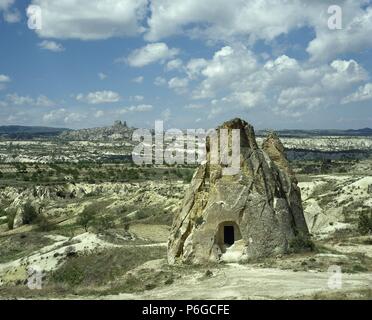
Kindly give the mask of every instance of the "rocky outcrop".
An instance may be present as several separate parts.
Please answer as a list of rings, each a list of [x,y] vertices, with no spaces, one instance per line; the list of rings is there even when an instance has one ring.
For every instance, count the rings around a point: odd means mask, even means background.
[[[59,137],[64,140],[83,141],[114,141],[118,140],[130,142],[134,129],[127,126],[127,122],[118,120],[112,126],[106,127],[93,128],[76,130],[65,131],[60,134]]]
[[[124,215],[123,208],[131,208],[124,213],[131,219],[130,213],[134,213],[138,209],[144,209],[149,215],[152,213],[154,219],[162,218],[162,223],[171,223],[171,217],[178,209],[182,200],[187,185],[182,182],[173,182],[171,186],[169,182],[155,181],[144,181],[146,182],[126,183],[116,183],[108,182],[95,184],[83,183],[70,183],[58,185],[50,185],[23,187],[19,187],[9,186],[2,189],[0,193],[0,207],[4,209],[6,215],[14,217],[13,224],[13,228],[18,228],[24,224],[23,217],[24,208],[25,204],[31,204],[38,214],[42,214],[48,218],[55,218],[70,217],[79,214],[88,206],[97,203],[99,208],[101,202],[106,203],[105,208],[105,214],[111,215],[112,213]],[[154,211],[148,208],[157,208],[157,213],[164,214],[162,217],[156,216]],[[0,219],[0,230],[1,228],[1,223],[6,224],[6,219]],[[136,218],[135,213],[132,218]]]
[[[303,213],[300,190],[284,154],[284,148],[277,136],[271,135],[264,141],[262,150],[258,147],[253,127],[243,120],[235,119],[223,124],[220,128],[240,130],[240,172],[233,176],[222,175],[222,165],[211,165],[208,161],[196,170],[189,188],[185,195],[181,209],[175,217],[168,245],[168,261],[172,264],[178,261],[189,263],[200,263],[224,261],[228,261],[227,257],[233,257],[233,261],[246,261],[262,257],[287,253],[293,248],[293,244],[298,242],[305,243],[309,236]],[[211,156],[207,148],[207,159]]]

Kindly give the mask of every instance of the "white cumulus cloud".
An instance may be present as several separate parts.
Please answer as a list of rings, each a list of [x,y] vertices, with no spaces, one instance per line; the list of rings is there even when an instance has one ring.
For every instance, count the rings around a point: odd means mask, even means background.
[[[122,114],[130,112],[147,112],[152,110],[153,108],[153,106],[151,105],[145,104],[141,104],[139,105],[135,105],[121,109],[120,112]]]
[[[181,93],[185,92],[185,90],[188,86],[189,82],[189,79],[187,78],[183,78],[175,77],[171,79],[170,79],[168,83],[169,88],[172,89],[176,90],[176,92]]]
[[[9,76],[2,74],[0,74],[0,90],[1,90],[5,89],[7,82],[8,84],[11,80]]]
[[[11,93],[13,94],[8,94],[6,97],[7,100],[9,105],[20,106],[26,106],[47,107],[51,107],[55,105],[56,103],[44,95],[39,95],[38,97],[34,98],[33,98],[29,96],[22,96],[16,93]]]
[[[154,80],[154,84],[157,86],[163,86],[167,84],[167,80],[164,78],[160,76],[156,77]]]
[[[132,82],[140,84],[143,83],[144,79],[144,78],[143,76],[139,76],[134,78],[133,77]]]
[[[14,5],[15,0],[0,0],[0,10],[5,10],[9,8],[13,3]]]
[[[98,72],[98,76],[100,80],[105,80],[108,76],[104,73],[100,72],[99,74]]]
[[[121,96],[117,93],[113,91],[107,90],[103,90],[105,91],[101,91],[91,92],[85,95],[81,93],[76,96],[76,100],[78,101],[85,102],[91,104],[97,104],[114,103],[119,101]]]
[[[353,102],[359,102],[363,101],[372,100],[372,83],[368,83],[363,86],[359,87],[357,91],[346,97],[342,100],[342,103],[345,104]]]
[[[3,15],[4,19],[7,23],[16,23],[20,21],[21,20],[21,16],[20,12],[16,9],[12,9],[14,10],[9,10],[5,11]]]
[[[45,40],[41,42],[37,45],[42,49],[47,50],[54,52],[61,52],[65,50],[65,49],[62,44],[58,43],[54,41]]]
[[[169,61],[166,66],[166,71],[180,70],[182,67],[183,62],[182,61],[181,59],[175,59],[170,61]]]
[[[59,125],[64,124],[62,125],[67,125],[75,123],[79,123],[87,118],[87,115],[85,114],[80,113],[76,112],[71,112],[64,108],[60,108],[60,109],[53,110],[43,115],[42,119],[44,123],[51,125],[55,125],[55,124]]]
[[[129,65],[133,67],[142,67],[159,61],[163,62],[174,57],[179,53],[179,49],[173,48],[169,48],[166,43],[161,42],[159,43],[151,43],[141,48],[137,49],[130,53],[130,54],[126,60]]]
[[[44,38],[67,39],[95,40],[102,39],[107,39],[113,37],[132,36],[137,35],[144,31],[141,22],[146,13],[147,0],[107,0],[103,1],[99,0],[32,0],[31,5],[40,5],[42,12],[42,28],[36,31],[39,36]]]
[[[331,0],[296,0],[292,1],[284,0],[229,0],[228,5],[225,0],[151,0],[151,14],[148,19],[148,29],[145,36],[148,41],[158,41],[173,35],[183,34],[195,38],[200,38],[209,40],[231,42],[237,39],[244,39],[246,43],[253,43],[258,40],[264,40],[269,43],[281,35],[289,33],[302,27],[307,27],[315,30],[315,37],[309,42],[307,50],[313,60],[331,61],[339,54],[351,52],[358,52],[363,49],[372,47],[372,39],[371,35],[372,27],[372,8],[367,5],[371,1],[361,0],[341,0],[337,1]],[[336,4],[342,8],[342,30],[329,30],[328,25],[329,14],[327,8]]]
[[[356,87],[369,80],[369,73],[358,63],[354,60],[335,60],[329,63],[309,64],[284,55],[263,62],[260,58],[246,47],[237,44],[233,46],[225,46],[215,52],[211,59],[200,59],[194,58],[185,64],[183,71],[189,82],[189,86],[194,88],[190,97],[196,101],[195,105],[206,104],[213,106],[211,116],[215,116],[226,110],[232,110],[258,108],[266,108],[282,115],[299,117],[304,113],[315,108],[324,108],[339,105],[345,94],[354,92]],[[363,97],[368,96],[368,90],[365,88]]]

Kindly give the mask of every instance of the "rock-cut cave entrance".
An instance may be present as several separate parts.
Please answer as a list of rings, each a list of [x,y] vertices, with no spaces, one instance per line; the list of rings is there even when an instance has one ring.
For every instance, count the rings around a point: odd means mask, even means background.
[[[224,226],[224,244],[227,245],[233,245],[235,241],[234,232],[234,226],[229,225],[225,225],[227,226]]]
[[[233,245],[234,243],[242,238],[239,227],[238,226],[235,222],[231,221],[226,221],[228,222],[224,222],[219,225],[216,237],[217,243],[221,249],[222,252],[225,252],[227,248]]]

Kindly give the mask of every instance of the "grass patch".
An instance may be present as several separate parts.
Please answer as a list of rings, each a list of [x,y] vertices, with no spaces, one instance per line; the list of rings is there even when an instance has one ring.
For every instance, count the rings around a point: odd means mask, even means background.
[[[38,232],[30,232],[9,236],[4,238],[0,238],[0,263],[3,263],[15,260],[26,256],[37,250],[38,250],[45,246],[49,245],[53,243],[53,241],[45,237],[42,233]]]
[[[128,271],[142,264],[147,261],[166,257],[166,248],[162,247],[140,247],[134,246],[132,247],[107,249],[106,251],[100,251],[89,254],[69,258],[62,267],[53,272],[49,278],[49,282],[53,284],[61,284],[73,287],[80,286],[86,287],[107,285],[109,282],[113,281],[122,276]]]
[[[303,297],[303,299],[310,300],[372,300],[372,290],[370,289],[366,289],[362,290],[356,290],[345,292],[323,292],[314,294],[314,295]]]

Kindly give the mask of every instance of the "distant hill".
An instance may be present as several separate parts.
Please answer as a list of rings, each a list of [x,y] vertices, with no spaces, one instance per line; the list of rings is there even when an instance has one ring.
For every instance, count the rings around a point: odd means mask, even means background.
[[[59,138],[63,140],[98,141],[130,140],[133,132],[135,128],[127,126],[127,122],[115,121],[115,123],[111,126],[74,130],[66,128],[60,128],[37,126],[22,126],[18,125],[0,126],[0,139],[23,140],[55,138]],[[348,130],[327,129],[321,130],[291,130],[287,129],[283,130],[274,130],[280,137],[296,137],[300,138],[322,136],[368,136],[372,137],[372,128],[362,128],[364,129]],[[271,130],[256,130],[256,136],[266,136]]]
[[[131,140],[132,134],[135,129],[136,128],[128,127],[126,122],[118,120],[112,126],[93,128],[84,129],[67,131],[62,132],[58,137],[64,140],[87,141],[129,141]]]
[[[279,136],[288,137],[295,137],[328,136],[372,136],[372,128],[362,128],[364,129],[348,130],[329,129],[311,130],[277,130],[279,131],[274,130]],[[268,134],[271,130],[257,130],[256,134],[259,136],[264,136]]]
[[[368,135],[368,136],[372,135],[372,129],[370,128],[362,128],[364,129],[353,130],[349,130],[345,131],[352,135]]]
[[[59,135],[64,131],[68,131],[71,129],[61,128],[46,127],[38,126],[28,126],[10,125],[8,126],[0,126],[0,137],[4,139],[10,139],[19,140],[26,139],[26,140],[38,138],[42,138],[55,137]]]

